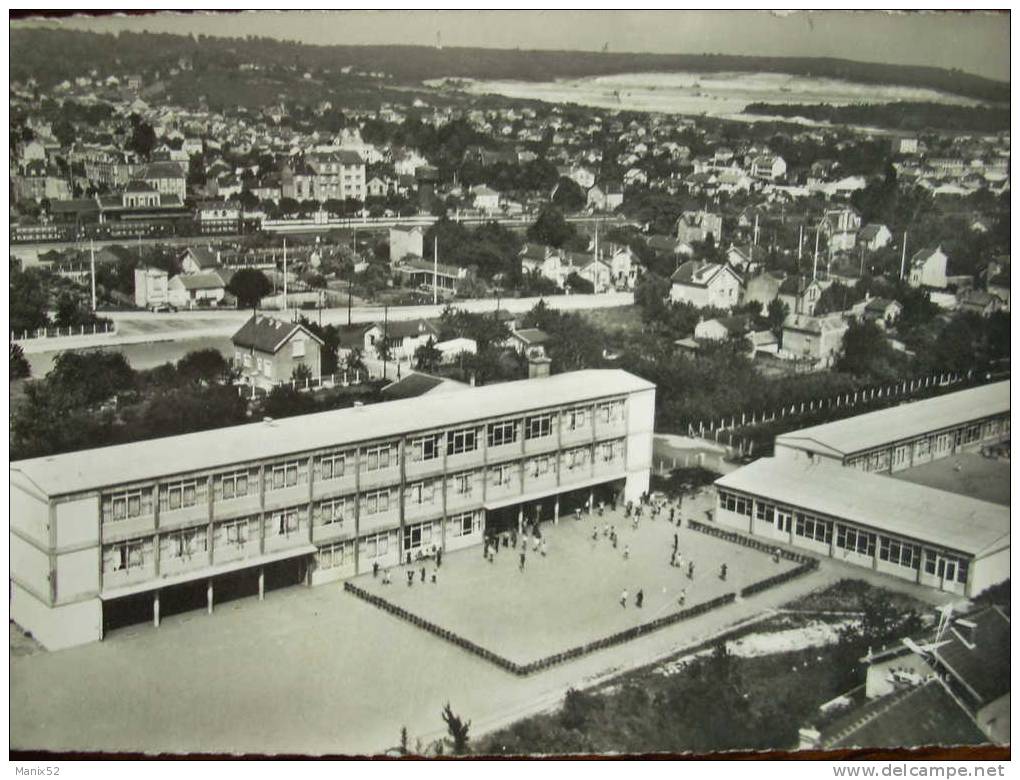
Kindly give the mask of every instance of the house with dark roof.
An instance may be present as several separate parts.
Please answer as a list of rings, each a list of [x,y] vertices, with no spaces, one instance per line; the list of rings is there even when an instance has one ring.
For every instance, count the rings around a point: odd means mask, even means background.
[[[946,273],[948,258],[939,245],[935,247],[922,248],[912,256],[909,262],[909,269],[908,282],[913,287],[926,287],[940,289],[945,289],[947,285]]]
[[[257,312],[232,336],[235,366],[240,369],[244,380],[252,385],[268,387],[291,379],[298,367],[303,365],[307,367],[313,380],[321,377],[321,352],[324,341],[300,323],[286,322]]]
[[[790,314],[803,314],[812,315],[823,289],[817,280],[801,275],[791,275],[783,280],[780,285],[777,296],[787,307]]]
[[[867,302],[863,311],[863,319],[874,322],[883,328],[891,326],[899,316],[902,311],[902,305],[894,300],[876,297]]]
[[[513,331],[504,345],[513,349],[520,354],[531,354],[545,355],[545,346],[551,338],[544,331],[535,328],[526,328]]]
[[[869,223],[862,228],[857,236],[858,245],[863,247],[869,251],[876,251],[890,244],[893,238],[892,234],[886,225],[879,223]]]
[[[181,266],[184,274],[196,274],[211,271],[220,266],[220,253],[208,247],[188,247],[180,258]]]
[[[681,264],[671,276],[671,284],[670,297],[672,301],[689,303],[699,308],[710,306],[727,310],[731,309],[739,303],[742,291],[742,280],[738,273],[727,264],[690,260]]]
[[[166,288],[167,299],[170,304],[179,308],[191,308],[220,305],[228,298],[226,288],[232,275],[231,271],[215,268],[214,269],[191,274],[180,274],[169,279]]]

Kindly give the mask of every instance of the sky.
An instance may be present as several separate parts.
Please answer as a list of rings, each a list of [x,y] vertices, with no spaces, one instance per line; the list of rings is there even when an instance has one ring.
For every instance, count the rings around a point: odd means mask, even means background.
[[[583,11],[558,10],[478,11],[376,11],[197,13],[163,13],[139,16],[73,17],[60,23],[64,26],[101,32],[143,31],[230,36],[261,35],[310,43],[355,45],[388,44],[436,45],[439,35],[444,46],[473,46],[493,48],[600,50],[607,44],[610,52],[701,53],[796,56],[826,56],[865,61],[953,68],[1007,82],[1010,75],[1010,18],[1008,13],[961,12],[805,11],[786,12],[752,11]],[[32,23],[27,20],[12,23],[12,27]]]

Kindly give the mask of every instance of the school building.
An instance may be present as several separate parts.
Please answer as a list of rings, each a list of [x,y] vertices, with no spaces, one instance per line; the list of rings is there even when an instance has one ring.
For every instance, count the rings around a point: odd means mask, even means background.
[[[1009,577],[1010,528],[1008,507],[881,475],[1009,438],[1008,383],[1003,382],[891,408],[785,434],[776,438],[774,457],[760,459],[717,480],[716,520],[723,525],[964,596],[972,596]]]
[[[780,459],[803,457],[822,459],[869,472],[894,472],[1002,441],[1010,437],[1010,410],[1009,381],[1002,381],[933,398],[904,404],[780,435],[775,438],[775,456]]]
[[[486,527],[519,526],[525,520],[557,520],[560,512],[613,494],[636,500],[650,485],[655,385],[620,370],[588,370],[467,389],[457,394],[420,397],[15,462],[10,465],[11,616],[50,650],[98,640],[108,628],[191,608],[213,609],[215,594],[257,593],[260,598],[274,586],[327,583],[426,554],[481,543]]]

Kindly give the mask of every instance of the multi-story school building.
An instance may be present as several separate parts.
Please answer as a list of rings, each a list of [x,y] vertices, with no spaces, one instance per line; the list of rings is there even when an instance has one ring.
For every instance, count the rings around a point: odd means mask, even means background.
[[[971,596],[1009,577],[1010,508],[882,475],[1009,439],[1009,383],[1002,382],[899,406],[777,436],[774,457],[760,459],[717,480],[716,519],[720,524],[954,593]]]
[[[10,465],[12,618],[50,649],[102,639],[104,628],[149,615],[158,626],[161,613],[204,605],[212,612],[216,592],[264,592],[275,585],[330,582],[441,550],[453,550],[481,542],[485,527],[517,526],[524,520],[557,520],[561,510],[613,494],[635,500],[649,487],[654,413],[654,385],[620,370],[590,370],[467,389],[454,393],[408,399],[15,462]]]

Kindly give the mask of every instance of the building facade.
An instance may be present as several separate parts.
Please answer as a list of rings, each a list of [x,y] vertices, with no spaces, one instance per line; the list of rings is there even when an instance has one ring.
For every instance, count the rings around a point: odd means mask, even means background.
[[[285,564],[298,573],[294,583],[319,584],[394,565],[434,549],[452,550],[481,542],[485,528],[499,516],[533,517],[540,501],[553,502],[552,520],[558,518],[560,495],[577,492],[593,502],[595,490],[611,490],[635,501],[649,487],[655,386],[620,370],[592,370],[466,389],[453,396],[439,394],[11,463],[11,617],[50,650],[98,640],[113,615],[142,598],[158,626],[161,601],[187,589],[203,589],[211,612],[216,584],[225,580],[256,582],[261,597],[265,578]]]

